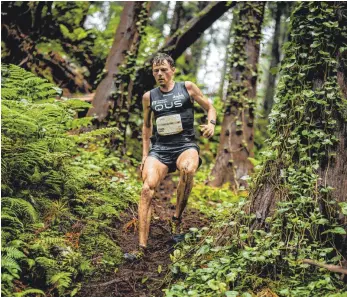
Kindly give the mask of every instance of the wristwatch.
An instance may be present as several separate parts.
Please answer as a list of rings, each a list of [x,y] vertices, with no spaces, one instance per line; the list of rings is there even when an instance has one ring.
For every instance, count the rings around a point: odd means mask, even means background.
[[[210,122],[211,124],[216,125],[216,121],[214,120],[210,120]]]

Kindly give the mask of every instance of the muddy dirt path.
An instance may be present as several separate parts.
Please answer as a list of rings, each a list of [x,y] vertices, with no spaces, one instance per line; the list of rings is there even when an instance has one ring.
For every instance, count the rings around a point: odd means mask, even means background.
[[[148,245],[148,252],[144,258],[134,263],[124,263],[119,267],[117,272],[113,274],[105,276],[104,280],[99,283],[91,283],[83,287],[77,296],[100,297],[159,297],[164,295],[162,289],[167,287],[165,280],[171,261],[169,255],[173,252],[175,244],[170,233],[170,228],[169,221],[174,212],[175,206],[170,201],[176,190],[176,185],[171,176],[167,176],[158,188],[155,196],[153,200],[153,206],[154,210],[152,216],[150,234]],[[128,210],[114,226],[116,230],[113,235],[123,252],[130,252],[136,248],[138,241],[138,231],[136,227],[137,208],[129,208]],[[188,231],[192,227],[200,228],[208,225],[207,219],[197,210],[187,208],[184,214],[182,223],[184,231]]]

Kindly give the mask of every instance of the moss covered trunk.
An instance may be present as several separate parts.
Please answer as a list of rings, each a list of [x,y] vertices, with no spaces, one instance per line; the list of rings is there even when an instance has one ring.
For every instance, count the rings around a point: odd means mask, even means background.
[[[280,33],[281,23],[282,7],[280,3],[275,2],[274,5],[276,7],[272,7],[272,12],[274,16],[275,22],[275,28],[273,38],[272,40],[270,70],[268,76],[265,90],[264,107],[264,112],[266,117],[268,116],[272,108],[275,90],[276,74],[271,73],[271,69],[278,66],[280,59],[279,43],[280,41]]]
[[[344,46],[343,52],[339,49],[337,56],[337,83],[341,91],[342,101],[342,105],[338,104],[336,107],[337,111],[341,111],[343,113],[335,113],[337,123],[336,124],[336,128],[335,136],[337,140],[337,145],[330,150],[331,157],[323,159],[318,170],[320,184],[323,188],[329,186],[333,188],[332,196],[338,203],[347,202],[347,102],[346,104],[347,98],[347,50],[346,48],[347,36],[345,35],[340,45]],[[347,226],[347,216],[339,215],[339,216],[343,221],[344,225]],[[337,11],[341,15],[342,9]],[[347,8],[345,8],[344,13],[347,13]],[[347,21],[345,18],[345,24]]]
[[[128,88],[132,89],[132,84],[130,84],[130,79],[133,78],[135,71],[134,67],[139,46],[142,31],[146,21],[148,8],[146,2],[134,1],[130,1],[125,3],[121,16],[120,24],[117,28],[112,46],[105,65],[105,76],[99,84],[97,88],[93,101],[93,106],[88,112],[88,116],[94,116],[99,122],[107,117],[110,109],[114,109],[117,118],[121,112],[128,112],[128,110],[122,110],[127,101],[129,92]]]
[[[235,26],[234,31],[234,40],[232,53],[230,59],[231,71],[229,75],[229,82],[223,120],[219,147],[216,159],[216,163],[212,171],[213,180],[209,183],[213,186],[220,186],[225,183],[229,182],[233,188],[238,188],[241,186],[247,186],[247,181],[242,179],[252,171],[253,166],[248,158],[253,156],[254,136],[254,112],[256,101],[257,66],[259,55],[261,25],[263,20],[264,8],[264,2],[241,2],[235,13],[238,22]]]
[[[251,195],[252,200],[250,209],[256,216],[255,226],[264,226],[266,218],[270,216],[274,218],[284,211],[288,219],[294,210],[296,215],[311,216],[308,220],[310,224],[322,224],[312,220],[312,214],[318,211],[315,217],[322,216],[333,226],[342,220],[346,221],[339,207],[346,207],[347,179],[347,133],[346,122],[347,116],[346,83],[347,5],[342,2],[306,2],[298,5],[292,16],[291,42],[286,45],[285,59],[281,67],[281,76],[276,95],[278,99],[270,116],[271,122],[270,127],[272,134],[270,141],[271,147],[268,153],[268,157],[256,181],[255,189]],[[336,226],[330,233],[346,234],[346,230]]]

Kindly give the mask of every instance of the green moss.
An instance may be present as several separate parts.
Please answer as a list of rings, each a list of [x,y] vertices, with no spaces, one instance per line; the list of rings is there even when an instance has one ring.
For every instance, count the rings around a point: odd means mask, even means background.
[[[103,273],[112,271],[116,267],[122,262],[123,253],[118,245],[105,233],[99,229],[97,225],[93,224],[89,224],[83,229],[82,234],[80,238],[80,249],[83,255],[92,262],[94,263],[94,275],[101,276]]]
[[[260,295],[264,292],[273,292],[280,296],[303,297],[317,296],[322,297],[346,295],[346,287],[338,275],[323,269],[318,269],[305,263],[303,259],[312,259],[318,262],[337,265],[343,260],[338,244],[342,242],[346,232],[338,217],[345,214],[339,212],[337,203],[333,195],[333,188],[321,181],[319,169],[328,163],[333,164],[336,160],[337,134],[344,120],[344,113],[347,108],[347,100],[342,96],[337,79],[338,53],[344,51],[347,40],[347,22],[339,16],[346,16],[346,5],[341,3],[317,2],[299,2],[291,17],[291,41],[285,45],[285,58],[281,66],[282,77],[277,86],[276,102],[271,117],[269,148],[264,154],[266,159],[257,176],[252,194],[259,199],[260,204],[264,202],[263,189],[269,189],[274,192],[276,205],[272,213],[266,218],[262,229],[254,229],[254,222],[261,221],[261,213],[250,213],[250,201],[241,200],[228,209],[229,213],[224,219],[218,220],[210,230],[193,230],[183,245],[174,251],[172,273],[178,282],[165,292],[167,297],[192,296],[245,296]]]

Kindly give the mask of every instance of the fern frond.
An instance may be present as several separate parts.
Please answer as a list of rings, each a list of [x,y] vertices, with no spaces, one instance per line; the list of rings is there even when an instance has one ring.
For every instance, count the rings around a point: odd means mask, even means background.
[[[77,99],[72,98],[64,101],[60,101],[59,104],[63,105],[76,111],[80,111],[85,109],[87,108],[88,110],[91,106],[91,104],[87,102]]]
[[[21,269],[19,265],[16,260],[6,255],[1,257],[1,265],[2,269],[7,269],[9,271],[14,270],[21,271]]]
[[[21,219],[26,222],[34,223],[38,221],[38,215],[36,211],[32,205],[27,201],[23,199],[19,198],[15,198],[5,197],[2,200],[2,204],[3,210],[6,215],[6,210],[11,210],[16,217]]]
[[[42,290],[36,289],[26,289],[25,291],[14,293],[14,297],[21,297],[26,296],[30,294],[37,294],[35,295],[39,294],[45,296],[46,296],[44,292]]]
[[[12,236],[11,232],[8,232],[4,230],[1,230],[1,244],[5,244],[5,242],[8,242]]]
[[[25,99],[29,102],[45,99],[51,98],[57,95],[57,91],[54,85],[50,83],[45,79],[37,77],[32,73],[25,70],[15,65],[8,65],[2,64],[1,75],[2,73],[2,79],[1,83],[2,91],[2,98],[8,100],[16,100],[16,101]]]
[[[7,256],[14,259],[20,259],[26,257],[26,256],[23,252],[16,248],[12,246],[8,246],[10,247],[6,247],[2,248],[2,251],[4,254],[5,252]]]
[[[81,273],[85,273],[91,271],[92,267],[91,264],[89,260],[82,259],[79,266],[78,265],[78,269]]]
[[[55,268],[57,265],[57,261],[46,257],[37,257],[36,259],[35,257],[35,262],[46,269],[48,269]]]
[[[16,231],[17,230],[13,230],[13,228],[16,228],[24,230],[24,224],[15,216],[15,212],[12,212],[10,209],[2,208],[1,220],[2,226],[2,230]],[[7,226],[11,226],[9,228],[5,227]]]
[[[62,294],[65,290],[66,289],[70,287],[72,279],[71,281],[72,272],[60,272],[52,276],[51,277],[48,281],[49,284],[53,285],[57,288],[59,293]]]
[[[45,237],[37,240],[35,244],[37,244],[41,246],[47,247],[48,248],[54,245],[66,245],[65,243],[65,239],[60,237]]]

